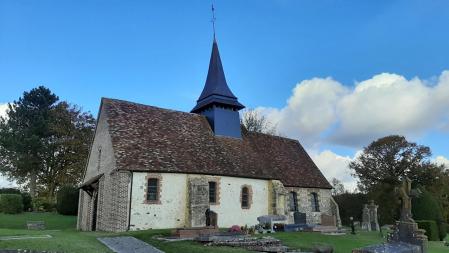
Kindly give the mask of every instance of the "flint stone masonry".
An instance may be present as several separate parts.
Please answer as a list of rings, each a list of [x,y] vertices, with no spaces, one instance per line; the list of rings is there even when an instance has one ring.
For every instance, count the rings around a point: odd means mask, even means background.
[[[189,219],[191,227],[202,227],[206,226],[206,212],[209,207],[209,188],[208,181],[203,178],[190,178],[189,181]]]

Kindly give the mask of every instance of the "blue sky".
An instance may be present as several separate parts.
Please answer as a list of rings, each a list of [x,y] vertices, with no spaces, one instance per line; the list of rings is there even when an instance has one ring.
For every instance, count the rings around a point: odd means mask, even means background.
[[[331,152],[337,160],[346,162],[372,138],[393,133],[404,134],[410,139],[431,147],[435,156],[449,157],[449,127],[445,92],[449,91],[442,71],[449,70],[449,1],[336,1],[299,1],[289,0],[257,1],[230,1],[215,1],[217,37],[228,83],[241,102],[251,108],[258,108],[279,125],[285,135],[300,139],[320,166],[331,176],[338,166],[329,161],[330,165],[320,161],[325,150]],[[39,85],[46,85],[62,99],[79,105],[96,115],[101,97],[118,98],[187,112],[192,108],[204,85],[212,42],[211,1],[38,1],[2,0],[0,4],[0,104],[16,100],[23,92]],[[377,114],[362,122],[352,122],[347,115],[363,115],[361,100],[391,102],[386,95],[394,91],[374,92],[357,98],[357,86],[362,83],[364,87],[394,86],[398,96],[409,95],[399,100],[396,110],[417,111],[418,115],[408,117],[385,117],[398,121],[379,132],[385,124],[384,115]],[[329,106],[315,112],[315,101],[303,104],[317,92],[321,93],[315,98],[327,101]],[[427,112],[414,105],[413,99],[427,105]],[[358,127],[362,128],[357,135],[347,133],[349,128],[355,132]],[[328,122],[320,122],[322,114],[329,116]],[[298,107],[313,108],[305,112]],[[430,93],[424,99],[419,96],[424,93]],[[413,77],[419,77],[419,85],[414,81]],[[388,72],[391,76],[378,76]],[[371,120],[368,125],[361,124]]]

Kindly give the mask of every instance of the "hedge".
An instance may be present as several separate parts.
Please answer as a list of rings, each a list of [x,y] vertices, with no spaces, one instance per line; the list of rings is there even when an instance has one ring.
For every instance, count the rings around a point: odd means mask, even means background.
[[[427,236],[429,241],[439,241],[439,234],[437,225],[435,221],[431,220],[417,220],[416,223],[417,223],[419,228],[422,229],[426,230],[426,233],[425,233]]]
[[[0,188],[0,194],[20,194],[22,195],[23,205],[23,209],[24,211],[28,211],[32,209],[33,208],[32,203],[32,199],[30,194],[26,192],[22,192],[18,189],[14,188]]]
[[[79,190],[76,187],[67,185],[66,186],[62,186],[57,193],[57,199],[56,208],[58,213],[65,215],[77,215],[78,207],[79,194]]]
[[[422,190],[422,194],[417,198],[412,198],[412,210],[413,218],[417,220],[432,220],[436,222],[438,233],[439,240],[443,240],[446,236],[446,227],[443,222],[443,217],[440,205],[439,205],[437,200],[433,196],[431,193],[425,190]]]
[[[19,194],[0,194],[0,212],[1,212],[9,214],[14,214],[21,213],[23,210],[23,203],[22,196]]]

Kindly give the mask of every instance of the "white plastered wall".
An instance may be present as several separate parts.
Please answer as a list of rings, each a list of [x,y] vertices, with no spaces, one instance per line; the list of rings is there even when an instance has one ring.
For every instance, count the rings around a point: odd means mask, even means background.
[[[154,229],[167,228],[173,228],[184,227],[186,223],[187,191],[187,178],[186,174],[166,173],[160,173],[161,180],[160,195],[160,204],[149,204],[145,203],[146,179],[148,173],[133,172],[131,211],[130,230]]]
[[[249,226],[258,224],[257,217],[268,214],[268,180],[251,179],[231,177],[219,177],[220,182],[219,199],[219,205],[211,205],[210,209],[218,214],[218,227],[229,227],[233,225],[241,225],[239,226],[247,225]],[[242,209],[240,199],[242,185],[247,185],[251,187],[252,195],[252,202],[249,209]]]
[[[219,204],[210,206],[211,209],[218,214],[218,227],[229,227],[233,225],[252,225],[257,224],[257,217],[268,214],[268,180],[263,180],[231,177],[211,176],[170,173],[158,173],[161,179],[160,204],[149,204],[145,203],[145,193],[148,173],[140,172],[133,172],[130,230],[173,228],[185,227],[188,223],[187,182],[190,177],[204,177],[219,180]],[[248,209],[242,209],[240,200],[241,188],[244,184],[251,187],[252,195],[251,207]]]

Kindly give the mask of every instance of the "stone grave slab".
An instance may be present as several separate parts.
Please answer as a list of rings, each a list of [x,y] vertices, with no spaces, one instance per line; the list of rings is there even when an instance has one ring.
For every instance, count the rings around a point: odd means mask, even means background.
[[[110,237],[96,238],[114,252],[117,253],[165,253],[158,249],[147,243],[130,236],[121,236],[119,237]]]

